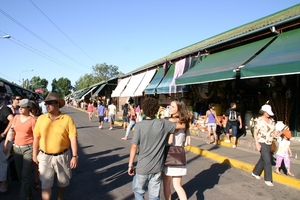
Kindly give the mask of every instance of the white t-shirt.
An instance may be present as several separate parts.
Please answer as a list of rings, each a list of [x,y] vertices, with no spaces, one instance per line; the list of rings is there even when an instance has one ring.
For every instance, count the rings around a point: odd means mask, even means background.
[[[109,113],[107,114],[115,114],[116,108],[116,106],[112,104],[111,103],[108,107]]]
[[[284,139],[280,138],[278,140],[279,145],[278,150],[276,154],[277,155],[284,157],[288,157],[288,155],[289,157],[288,152],[289,154],[288,149],[290,145],[290,141],[283,138]]]

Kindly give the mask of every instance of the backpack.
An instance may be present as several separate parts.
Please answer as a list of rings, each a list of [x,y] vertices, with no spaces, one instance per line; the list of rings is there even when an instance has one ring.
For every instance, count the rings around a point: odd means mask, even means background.
[[[231,121],[237,121],[238,120],[237,113],[236,111],[231,109],[229,112],[229,115],[228,120]]]

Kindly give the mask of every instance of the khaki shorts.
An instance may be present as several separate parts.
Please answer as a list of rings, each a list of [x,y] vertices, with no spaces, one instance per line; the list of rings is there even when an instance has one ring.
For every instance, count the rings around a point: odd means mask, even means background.
[[[48,155],[40,151],[37,158],[39,163],[39,167],[41,186],[42,189],[47,189],[53,187],[54,177],[56,173],[57,181],[57,186],[63,188],[63,187],[67,187],[69,185],[72,174],[71,175],[70,163],[71,155],[69,150],[67,150],[67,151],[60,155],[55,156],[51,155]]]

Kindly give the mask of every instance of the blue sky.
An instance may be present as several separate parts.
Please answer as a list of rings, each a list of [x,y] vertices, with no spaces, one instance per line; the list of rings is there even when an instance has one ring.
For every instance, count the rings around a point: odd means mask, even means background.
[[[0,39],[0,77],[18,84],[20,79],[30,79],[34,76],[39,76],[49,81],[48,89],[50,89],[52,80],[62,77],[70,79],[73,85],[83,74],[92,72],[92,66],[103,63],[118,66],[120,71],[127,73],[135,69],[167,55],[174,51],[234,28],[256,20],[300,3],[299,0],[251,0],[246,1],[234,0],[217,0],[211,1],[189,0],[147,0],[142,1],[132,0],[50,0],[46,1],[30,0],[0,0],[0,36],[11,35],[10,39]]]

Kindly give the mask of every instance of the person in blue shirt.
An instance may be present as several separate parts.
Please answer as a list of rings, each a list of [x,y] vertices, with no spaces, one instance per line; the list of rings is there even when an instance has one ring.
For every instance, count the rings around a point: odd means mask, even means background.
[[[106,110],[106,108],[107,107],[103,106],[103,102],[101,100],[100,105],[98,108],[98,112],[99,124],[99,129],[102,129],[103,124]]]

